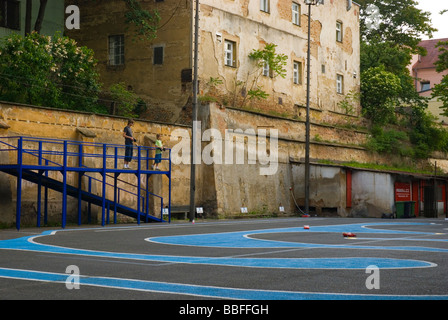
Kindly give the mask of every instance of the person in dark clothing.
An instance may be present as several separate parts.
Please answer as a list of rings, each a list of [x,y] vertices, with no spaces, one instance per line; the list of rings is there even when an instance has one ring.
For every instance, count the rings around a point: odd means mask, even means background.
[[[127,125],[124,129],[123,134],[124,139],[125,137],[125,153],[124,164],[124,168],[129,168],[129,163],[131,162],[133,154],[133,143],[137,141],[133,136],[132,127],[134,123],[133,119],[129,119]]]

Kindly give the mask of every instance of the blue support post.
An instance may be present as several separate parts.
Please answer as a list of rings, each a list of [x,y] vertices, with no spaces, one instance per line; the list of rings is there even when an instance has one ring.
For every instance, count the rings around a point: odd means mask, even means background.
[[[117,222],[117,191],[118,177],[119,173],[115,172],[114,175],[114,224],[118,223]],[[115,147],[114,158],[114,169],[117,169],[118,167],[118,147]]]
[[[169,224],[171,221],[171,172],[172,168],[171,163],[171,149],[169,149],[169,183],[169,193],[168,204],[169,220]]]
[[[106,225],[105,224],[105,202],[106,190],[106,168],[107,164],[106,160],[107,150],[107,145],[105,144],[103,144],[103,163],[102,174],[103,178],[102,183],[102,226]]]
[[[82,178],[83,174],[80,170],[78,173],[78,225],[81,225],[82,207]],[[83,164],[83,148],[82,144],[78,144],[78,167],[81,168]]]
[[[146,222],[148,222],[149,214],[149,180],[150,174],[146,174]],[[146,170],[149,170],[150,166],[149,159],[149,148],[147,148],[146,151]]]
[[[137,150],[138,154],[137,157],[138,161],[137,170],[137,181],[138,179],[137,186],[137,223],[140,224],[140,214],[141,210],[140,205],[140,197],[141,183],[140,179],[141,163],[141,153],[140,146],[138,146]]]
[[[37,192],[37,219],[36,223],[37,227],[40,227],[41,221],[41,197],[42,179],[41,179],[43,172],[39,171],[38,187]],[[38,165],[42,167],[42,141],[38,141]]]
[[[48,187],[45,187],[44,190],[44,224],[47,225],[48,223]],[[45,176],[48,177],[48,170],[45,170]],[[48,160],[45,161],[45,165],[47,168],[48,164]]]
[[[16,201],[16,226],[17,230],[20,230],[21,214],[21,198],[22,178],[22,165],[23,167],[22,160],[23,160],[22,156],[23,142],[22,137],[19,137],[18,141],[17,152],[17,180]]]
[[[118,223],[117,222],[117,206],[118,200],[117,189],[118,173],[115,173],[114,178],[114,224]]]
[[[148,222],[149,210],[149,174],[146,174],[146,207],[145,211],[146,213],[146,222]]]
[[[63,181],[62,210],[62,228],[65,228],[66,224],[67,204],[67,141],[64,141],[63,146],[63,166],[62,171],[63,177]]]

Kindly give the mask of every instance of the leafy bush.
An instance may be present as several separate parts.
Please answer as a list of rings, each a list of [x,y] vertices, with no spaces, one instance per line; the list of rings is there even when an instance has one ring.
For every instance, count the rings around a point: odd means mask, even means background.
[[[12,34],[0,40],[0,100],[58,108],[96,112],[107,112],[103,107],[98,106],[97,101],[100,88],[99,76],[95,69],[96,61],[93,57],[93,51],[85,47],[78,47],[74,40],[58,35],[51,37],[32,32],[26,36]]]
[[[373,151],[380,153],[394,154],[407,155],[408,151],[405,146],[409,139],[406,133],[402,131],[392,130],[394,129],[385,130],[379,126],[374,126],[371,131],[372,135],[367,144],[367,148]]]
[[[425,158],[429,157],[431,152],[438,151],[448,152],[448,131],[436,123],[433,116],[427,112],[421,110],[414,120],[410,124],[410,141],[415,146],[414,155],[417,158]]]

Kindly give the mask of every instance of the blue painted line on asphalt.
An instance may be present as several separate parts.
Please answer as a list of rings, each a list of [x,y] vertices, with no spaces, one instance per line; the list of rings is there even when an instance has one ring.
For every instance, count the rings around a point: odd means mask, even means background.
[[[352,294],[330,293],[317,293],[305,292],[261,290],[232,288],[161,282],[116,278],[79,275],[79,287],[86,286],[95,286],[99,287],[162,293],[169,294],[198,296],[211,298],[232,299],[261,300],[448,300],[448,295],[390,295]],[[0,268],[0,277],[32,281],[40,281],[56,283],[64,283],[69,282],[74,279],[72,274],[65,274],[16,269]]]
[[[40,235],[0,241],[0,249],[42,252],[112,258],[142,260],[172,263],[181,263],[260,268],[329,269],[365,269],[369,266],[374,265],[380,269],[395,268],[413,268],[432,267],[437,266],[430,262],[415,260],[366,257],[324,258],[247,258],[213,257],[170,256],[135,254],[86,250],[40,244],[33,240],[39,237],[53,234],[57,231],[47,231]],[[179,245],[210,246],[238,248],[339,248],[393,250],[404,250],[442,252],[448,252],[446,248],[404,247],[345,245],[334,245],[286,242],[251,238],[250,235],[287,232],[340,232],[398,234],[409,236],[416,235],[436,235],[431,233],[408,231],[371,229],[375,226],[405,225],[407,223],[390,223],[378,224],[371,224],[340,225],[334,226],[315,226],[310,230],[305,230],[301,228],[280,228],[238,232],[159,237],[145,239],[154,242]],[[433,296],[373,295],[321,293],[257,290],[250,290],[234,288],[223,288],[185,284],[179,284],[139,280],[81,276],[81,285],[86,285],[133,290],[137,290],[233,299],[284,300],[291,299],[323,299],[327,300],[336,299],[404,299],[439,299],[448,300],[448,295]],[[37,281],[64,282],[69,275],[35,271],[0,268],[0,277]],[[444,241],[444,239],[424,239],[428,241]],[[411,236],[406,238],[412,240]]]
[[[214,265],[240,267],[265,268],[313,269],[365,269],[371,264],[383,269],[412,268],[418,268],[433,267],[437,265],[424,261],[404,259],[390,259],[370,257],[328,258],[246,258],[224,257],[211,257],[177,256],[153,255],[98,251],[78,249],[56,246],[40,244],[33,241],[37,236],[30,236],[16,239],[0,241],[0,249],[5,249],[51,253],[77,255],[90,256],[106,258],[141,260],[157,262]]]
[[[144,240],[157,243],[176,245],[225,248],[320,248],[343,249],[363,249],[386,250],[422,251],[429,252],[448,252],[448,249],[417,246],[382,246],[352,245],[337,245],[281,241],[251,238],[251,236],[260,234],[310,232],[338,233],[349,232],[357,234],[367,233],[382,234],[425,235],[436,235],[435,233],[395,230],[373,229],[374,226],[413,225],[427,225],[430,223],[372,223],[368,224],[357,224],[326,226],[314,226],[309,229],[305,229],[296,227],[268,229],[234,232],[172,236],[152,237]],[[435,241],[444,241],[448,242],[446,239],[432,239]],[[430,239],[425,240],[430,242]]]

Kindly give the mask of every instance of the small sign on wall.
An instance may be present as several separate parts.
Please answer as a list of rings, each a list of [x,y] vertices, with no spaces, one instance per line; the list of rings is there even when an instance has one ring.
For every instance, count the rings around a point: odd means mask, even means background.
[[[411,201],[411,184],[409,183],[404,183],[396,182],[395,185],[395,201]]]

